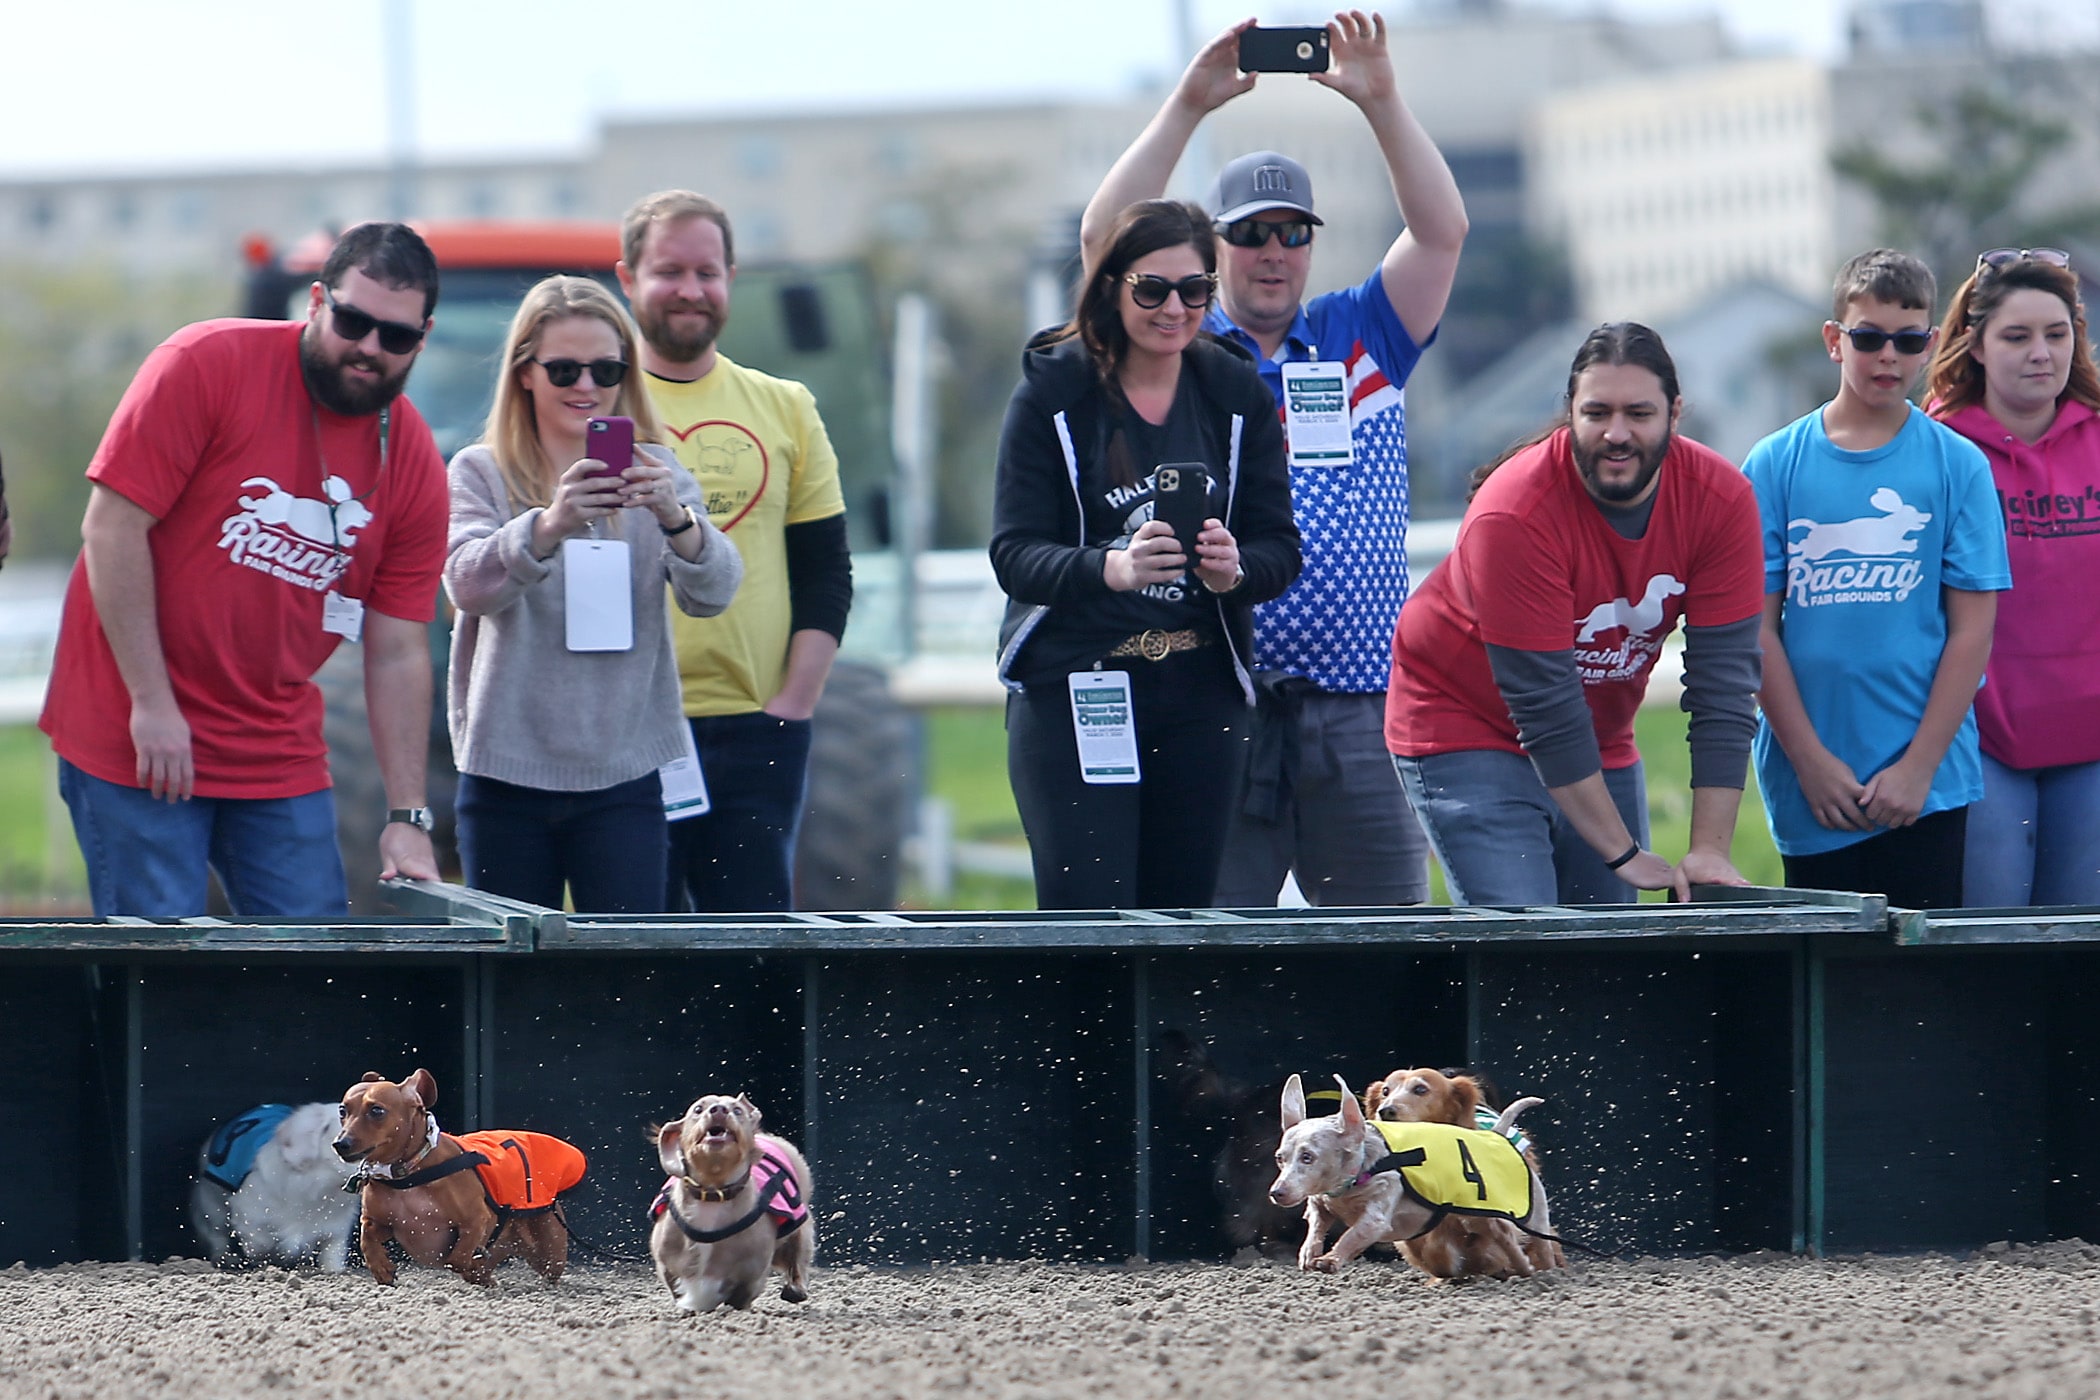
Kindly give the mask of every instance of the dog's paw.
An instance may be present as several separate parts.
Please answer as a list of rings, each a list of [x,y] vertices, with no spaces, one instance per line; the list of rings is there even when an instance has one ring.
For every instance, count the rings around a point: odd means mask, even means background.
[[[780,1296],[785,1301],[791,1303],[801,1303],[807,1300],[808,1294],[806,1290],[791,1284],[786,1284],[782,1287]]]
[[[1308,1270],[1330,1274],[1340,1273],[1346,1261],[1330,1251],[1315,1258],[1306,1266]]]

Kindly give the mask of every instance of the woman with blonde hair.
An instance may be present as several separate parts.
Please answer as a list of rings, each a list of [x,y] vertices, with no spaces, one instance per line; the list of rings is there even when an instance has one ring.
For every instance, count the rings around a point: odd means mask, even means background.
[[[2014,586],[1999,605],[1991,655],[1975,707],[1983,755],[1984,796],[1969,812],[1963,899],[1972,907],[2100,904],[2100,729],[2092,721],[2100,705],[2100,518],[2100,389],[2076,277],[2063,250],[2005,248],[1986,251],[1950,303],[1930,373],[1929,412],[1982,449],[1990,463],[2006,526]]]
[[[609,292],[591,279],[556,275],[530,289],[512,320],[485,438],[456,455],[450,465],[452,515],[444,583],[460,616],[453,635],[448,710],[460,785],[457,810],[462,865],[468,886],[559,909],[565,884],[578,912],[660,912],[665,895],[668,839],[658,768],[684,756],[683,720],[664,589],[688,615],[713,616],[729,604],[743,573],[736,547],[709,523],[697,484],[662,444],[661,428],[631,369],[639,358],[633,325]],[[587,441],[592,419],[631,419],[635,446],[628,461],[600,461]]]

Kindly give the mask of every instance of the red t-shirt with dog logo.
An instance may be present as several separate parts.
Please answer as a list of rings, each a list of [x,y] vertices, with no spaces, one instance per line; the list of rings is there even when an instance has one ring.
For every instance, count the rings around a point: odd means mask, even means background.
[[[186,326],[152,352],[125,393],[86,475],[157,518],[150,532],[159,638],[176,700],[190,729],[199,797],[292,798],[329,787],[322,696],[310,679],[341,639],[322,627],[324,597],[330,590],[395,618],[424,623],[433,617],[450,513],[444,468],[426,425],[405,396],[392,402],[382,473],[379,414],[345,418],[315,405],[304,384],[298,350],[303,323],[221,320]],[[90,593],[83,558],[71,576],[41,725],[59,755],[96,778],[137,786],[128,696]]]
[[[1486,645],[1541,652],[1572,648],[1605,768],[1619,769],[1639,761],[1632,724],[1663,641],[1679,622],[1702,627],[1737,624],[1762,612],[1764,581],[1759,516],[1751,486],[1725,457],[1681,435],[1671,439],[1647,527],[1639,540],[1623,538],[1607,521],[1580,479],[1565,428],[1497,467],[1471,503],[1452,552],[1403,606],[1396,628],[1385,725],[1389,751],[1411,757],[1484,749],[1523,753],[1509,709],[1493,678]]]

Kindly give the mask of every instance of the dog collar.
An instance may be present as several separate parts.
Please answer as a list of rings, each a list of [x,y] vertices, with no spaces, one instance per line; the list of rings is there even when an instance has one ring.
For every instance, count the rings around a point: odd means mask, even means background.
[[[684,1185],[700,1200],[719,1203],[729,1201],[742,1193],[750,1183],[751,1176],[749,1170],[735,1181],[724,1187],[704,1187],[687,1175],[681,1177]]]
[[[403,1163],[389,1164],[367,1164],[363,1175],[369,1177],[392,1178],[412,1172],[435,1150],[442,1136],[438,1122],[433,1114],[424,1109],[427,1125],[426,1139],[423,1147],[414,1157]]]

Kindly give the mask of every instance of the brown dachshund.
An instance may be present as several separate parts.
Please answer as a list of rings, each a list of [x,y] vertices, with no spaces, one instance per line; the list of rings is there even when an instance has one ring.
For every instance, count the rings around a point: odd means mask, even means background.
[[[377,1282],[392,1285],[397,1272],[385,1246],[394,1241],[418,1264],[448,1267],[472,1284],[488,1285],[497,1266],[517,1254],[549,1282],[560,1279],[566,1267],[568,1229],[557,1195],[583,1176],[583,1154],[557,1138],[525,1132],[480,1132],[457,1137],[441,1132],[430,1111],[438,1094],[431,1074],[420,1068],[398,1084],[370,1072],[344,1094],[335,1151],[344,1161],[357,1164],[362,1216],[359,1239],[362,1256]]]

